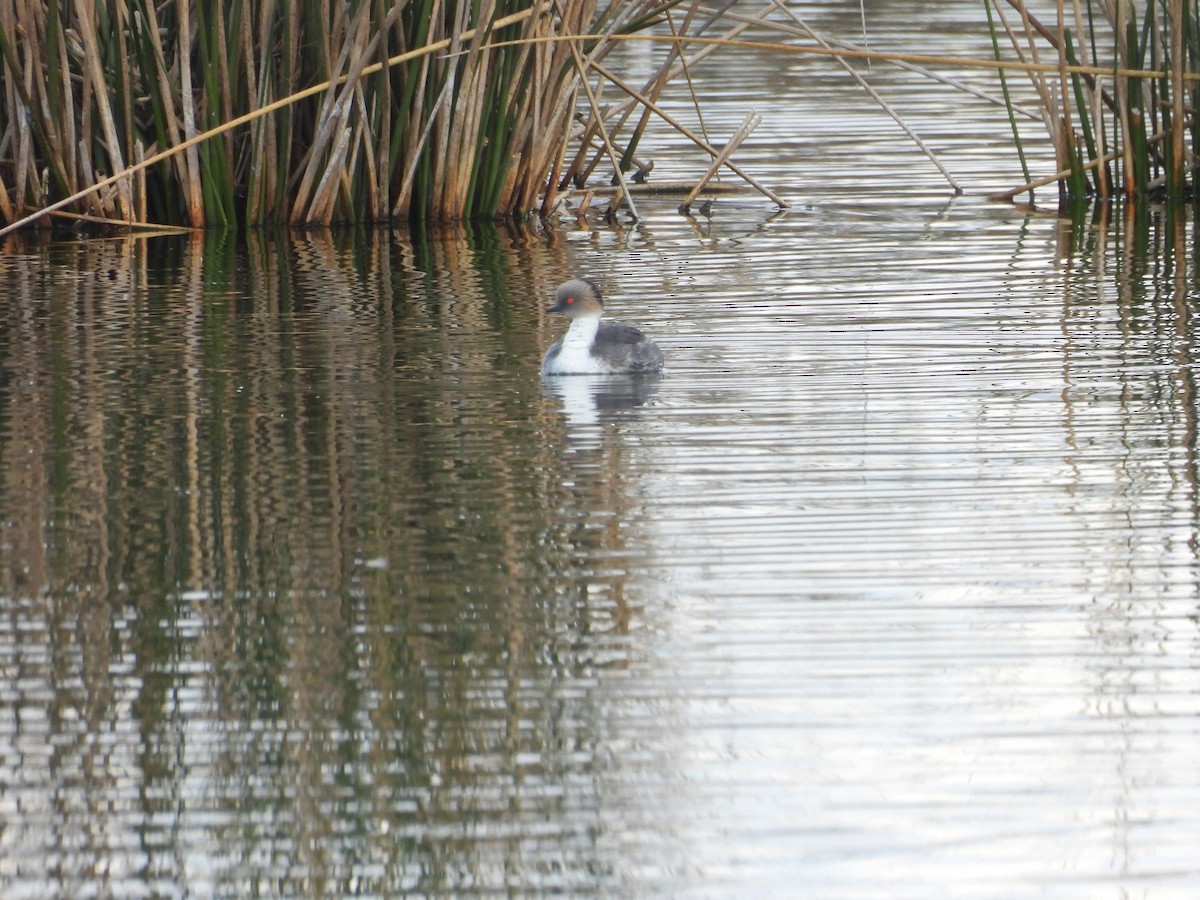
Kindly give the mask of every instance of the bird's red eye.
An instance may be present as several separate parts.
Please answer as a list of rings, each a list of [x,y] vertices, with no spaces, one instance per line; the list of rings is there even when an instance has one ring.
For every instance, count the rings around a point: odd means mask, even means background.
[[[569,297],[565,299],[565,303],[570,304],[574,302],[574,298],[573,297]]]

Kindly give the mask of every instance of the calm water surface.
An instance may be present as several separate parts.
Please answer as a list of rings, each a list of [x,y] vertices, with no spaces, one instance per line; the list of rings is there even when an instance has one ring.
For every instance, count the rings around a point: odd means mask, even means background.
[[[0,889],[6,897],[523,895],[909,897],[1192,897],[1200,890],[1200,677],[1195,268],[1191,221],[1067,223],[976,199],[1020,180],[1003,146],[986,156],[964,134],[963,181],[986,186],[954,201],[936,173],[915,174],[891,203],[834,158],[815,172],[816,144],[775,149],[776,185],[804,202],[782,216],[755,198],[721,198],[712,218],[682,218],[668,201],[644,200],[641,225],[559,220],[545,228],[128,239],[9,244],[0,256]],[[604,281],[613,313],[654,333],[670,363],[658,380],[539,379],[540,353],[563,329],[542,312],[557,282],[583,271]],[[924,172],[924,157],[879,144],[899,169]],[[742,117],[735,97],[714,109],[717,126]],[[813,102],[827,111],[832,79]]]

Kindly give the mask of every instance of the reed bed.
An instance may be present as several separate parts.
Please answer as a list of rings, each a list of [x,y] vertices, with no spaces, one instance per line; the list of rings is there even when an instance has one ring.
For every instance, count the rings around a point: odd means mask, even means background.
[[[4,68],[0,112],[0,216],[7,224],[79,194],[74,214],[101,221],[172,223],[189,226],[244,224],[326,225],[334,223],[520,215],[553,204],[585,74],[611,51],[616,37],[658,24],[680,0],[412,0],[339,3],[292,0],[225,0],[210,5],[161,0],[0,0],[0,64]]]
[[[637,213],[628,182],[649,172],[636,153],[652,117],[683,133],[713,163],[684,206],[720,168],[730,169],[780,207],[787,203],[737,165],[733,152],[761,120],[754,112],[723,146],[706,132],[696,97],[698,129],[680,121],[658,103],[662,90],[718,49],[822,54],[850,70],[848,60],[878,58],[936,75],[939,66],[987,66],[998,71],[1019,155],[1025,160],[1021,118],[1041,119],[1055,147],[1057,170],[997,196],[1009,199],[1053,182],[1063,203],[1091,197],[1194,197],[1199,0],[1044,0],[1036,11],[1022,0],[985,0],[980,23],[992,31],[994,58],[970,59],[877,53],[818,34],[782,3],[709,7],[698,0],[326,0],[222,0],[212,5],[163,0],[0,0],[0,234],[66,207],[65,215],[103,223],[203,226],[454,220],[551,212],[565,191],[611,173],[619,203]],[[631,84],[605,62],[620,40],[665,41],[660,67],[641,84]],[[962,190],[894,109],[851,69],[870,96],[940,168],[956,191]],[[1029,78],[1037,110],[1013,100],[1015,78]],[[785,35],[780,43],[745,38],[750,28]]]
[[[1022,0],[985,0],[997,59],[1011,58],[1024,66],[1038,99],[1040,114],[1054,146],[1058,171],[997,196],[1008,200],[1045,184],[1058,184],[1060,206],[1094,197],[1196,199],[1194,172],[1197,133],[1197,73],[1200,69],[1200,17],[1196,0],[1072,0],[1059,0],[1040,17]],[[1024,160],[1023,144],[1002,68],[1017,149]],[[1053,63],[1053,71],[1037,67],[1038,63]]]

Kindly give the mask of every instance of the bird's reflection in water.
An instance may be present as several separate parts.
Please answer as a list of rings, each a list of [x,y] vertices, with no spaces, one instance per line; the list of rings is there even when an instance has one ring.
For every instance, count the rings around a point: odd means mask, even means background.
[[[589,436],[598,437],[600,427],[611,422],[618,422],[631,418],[637,408],[644,405],[656,395],[661,381],[660,374],[646,375],[603,375],[551,376],[542,378],[544,390],[558,401],[567,420],[569,436],[574,440],[585,439]]]

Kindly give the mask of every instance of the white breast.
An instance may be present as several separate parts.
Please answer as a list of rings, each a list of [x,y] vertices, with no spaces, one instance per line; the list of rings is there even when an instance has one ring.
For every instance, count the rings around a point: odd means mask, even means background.
[[[603,360],[592,356],[592,347],[601,319],[597,316],[592,316],[574,319],[562,341],[558,352],[553,359],[547,359],[543,367],[544,374],[603,374],[611,371],[610,366]]]

